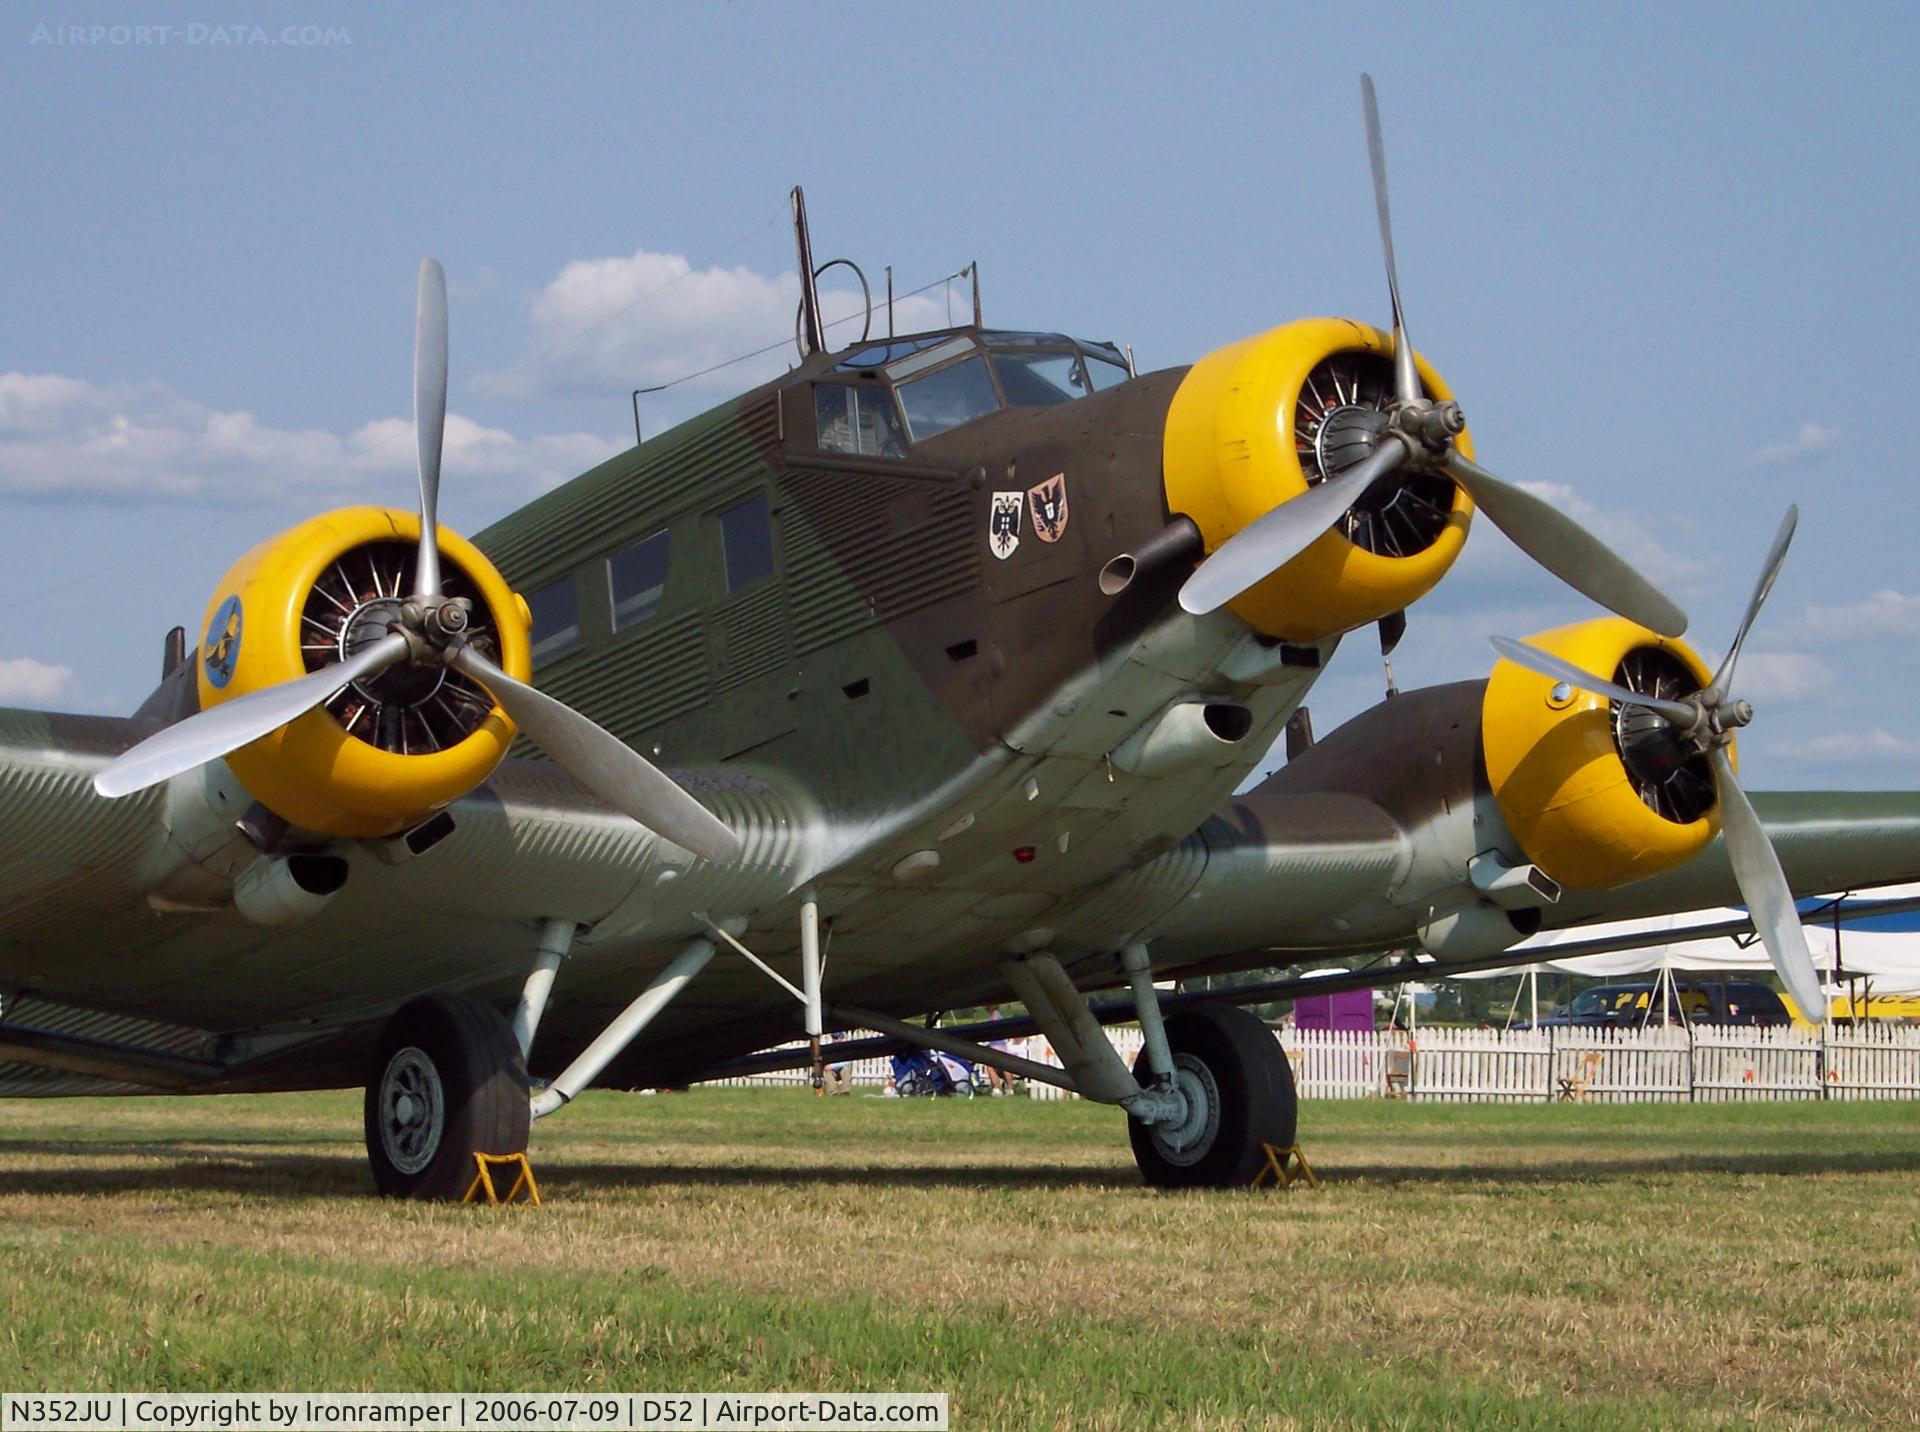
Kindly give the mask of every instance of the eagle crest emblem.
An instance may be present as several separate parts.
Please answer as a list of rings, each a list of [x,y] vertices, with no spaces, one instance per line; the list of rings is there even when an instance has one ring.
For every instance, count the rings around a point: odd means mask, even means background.
[[[992,494],[989,521],[989,546],[995,557],[1004,560],[1012,556],[1019,546],[1020,540],[1025,494],[1019,491],[997,491]]]
[[[1069,516],[1068,498],[1064,473],[1059,473],[1027,491],[1026,496],[1031,511],[1033,533],[1041,541],[1050,544],[1056,542],[1063,536],[1068,524]]]

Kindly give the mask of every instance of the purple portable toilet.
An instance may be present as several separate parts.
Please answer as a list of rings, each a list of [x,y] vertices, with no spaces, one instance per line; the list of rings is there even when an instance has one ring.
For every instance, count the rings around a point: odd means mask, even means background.
[[[1371,1032],[1375,1029],[1372,990],[1360,989],[1298,998],[1294,1004],[1295,1022],[1298,1029],[1331,1030],[1353,1032]]]

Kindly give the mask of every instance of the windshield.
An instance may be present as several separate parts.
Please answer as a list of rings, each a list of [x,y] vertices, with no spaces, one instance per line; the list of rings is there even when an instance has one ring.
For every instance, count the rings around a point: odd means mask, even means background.
[[[912,441],[917,442],[996,410],[1000,402],[983,356],[977,352],[960,362],[901,383],[897,391]]]
[[[1571,1007],[1571,1016],[1576,1019],[1588,1019],[1602,1017],[1606,1011],[1606,996],[1603,991],[1597,989],[1584,992],[1574,998]]]
[[[892,383],[906,431],[888,430],[892,415],[870,391],[851,392],[849,386],[821,384],[816,391],[818,429],[822,450],[882,456],[900,456],[900,442],[917,443],[1005,407],[1036,407],[1060,404],[1125,383],[1132,375],[1119,348],[1057,334],[962,330],[897,338],[863,345],[837,366],[883,377]]]
[[[1078,357],[1071,353],[1051,353],[995,351],[994,362],[1009,404],[1015,406],[1042,406],[1060,403],[1085,395],[1088,390]]]

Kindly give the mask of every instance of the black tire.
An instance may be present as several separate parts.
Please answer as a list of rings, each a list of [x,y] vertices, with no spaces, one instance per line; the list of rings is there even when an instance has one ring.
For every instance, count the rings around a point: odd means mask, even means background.
[[[475,1177],[474,1153],[507,1155],[526,1151],[531,1115],[526,1064],[507,1020],[494,1007],[462,996],[438,994],[412,1000],[392,1017],[381,1034],[367,1086],[364,1108],[366,1144],[376,1184],[382,1195],[419,1200],[459,1199]],[[438,1125],[408,1104],[402,1120],[399,1095],[440,1102]]]
[[[1167,1135],[1128,1116],[1129,1135],[1138,1166],[1149,1187],[1245,1187],[1264,1163],[1263,1142],[1287,1149],[1296,1141],[1297,1100],[1290,1064],[1274,1035],[1259,1018],[1239,1007],[1222,1004],[1202,1004],[1183,1009],[1166,1020],[1168,1041],[1182,1085],[1206,1090],[1209,1103],[1202,1132],[1186,1148],[1170,1148]],[[1143,1083],[1149,1081],[1144,1051],[1135,1064]]]

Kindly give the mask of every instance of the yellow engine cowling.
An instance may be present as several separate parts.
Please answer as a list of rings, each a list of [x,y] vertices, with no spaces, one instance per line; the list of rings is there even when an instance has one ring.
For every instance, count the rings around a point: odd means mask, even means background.
[[[461,740],[442,749],[409,753],[386,750],[350,732],[323,706],[225,758],[236,776],[262,805],[299,828],[337,836],[372,837],[399,832],[480,785],[497,766],[515,737],[515,725],[496,706]],[[324,572],[377,544],[417,544],[420,525],[416,513],[357,506],[320,515],[274,537],[241,557],[224,577],[210,602],[197,667],[201,709],[304,675],[311,669],[302,643],[319,640],[305,620],[307,604]],[[499,666],[522,682],[530,674],[529,617],[525,605],[477,548],[443,526],[438,540],[449,592],[463,579],[497,636]]]
[[[1296,430],[1304,392],[1315,408],[1338,401],[1309,380],[1329,360],[1352,354],[1391,366],[1392,336],[1351,320],[1324,318],[1294,322],[1217,350],[1196,363],[1179,386],[1169,408],[1164,437],[1164,483],[1169,510],[1193,520],[1209,553],[1280,504],[1307,491],[1309,484]],[[1438,478],[1451,495],[1443,525],[1424,549],[1397,556],[1371,551],[1333,529],[1280,569],[1226,605],[1243,620],[1269,637],[1304,642],[1343,632],[1404,608],[1431,590],[1460,554],[1473,506],[1463,490]],[[1439,375],[1415,355],[1426,393],[1437,400],[1453,396]],[[1461,454],[1472,457],[1471,438],[1463,432],[1454,441]]]
[[[1607,889],[1677,867],[1699,853],[1719,830],[1717,802],[1693,819],[1676,820],[1651,808],[1635,786],[1617,743],[1611,704],[1603,698],[1556,684],[1553,679],[1503,659],[1495,666],[1482,699],[1481,742],[1488,781],[1502,813],[1529,860],[1562,885],[1580,889]],[[1687,643],[1662,637],[1623,618],[1609,617],[1560,628],[1528,638],[1529,643],[1610,681],[1628,654],[1648,648],[1671,654],[1691,673],[1695,690],[1705,686],[1712,675]]]

